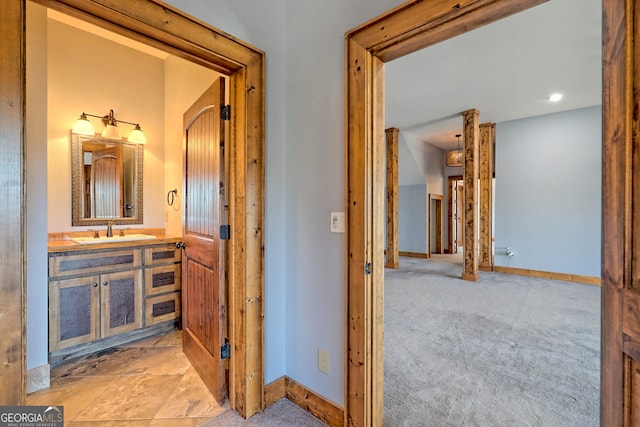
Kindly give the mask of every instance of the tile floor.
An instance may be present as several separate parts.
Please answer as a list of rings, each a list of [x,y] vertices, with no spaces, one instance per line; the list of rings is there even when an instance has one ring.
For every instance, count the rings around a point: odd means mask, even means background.
[[[120,347],[89,356],[79,361],[68,363],[52,370],[51,377],[51,387],[29,395],[27,399],[27,405],[64,405],[65,427],[194,427],[229,410],[228,404],[219,405],[213,398],[182,352],[181,332],[176,330],[165,334],[148,338]]]

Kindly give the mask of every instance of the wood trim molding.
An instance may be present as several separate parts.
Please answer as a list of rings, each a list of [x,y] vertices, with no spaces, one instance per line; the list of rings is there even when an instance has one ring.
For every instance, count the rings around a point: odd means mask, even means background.
[[[545,2],[545,0],[453,0],[431,1],[414,0],[405,3],[345,33],[345,196],[346,216],[345,251],[345,308],[347,321],[345,327],[345,424],[352,427],[381,426],[383,406],[383,356],[384,258],[382,245],[384,222],[384,169],[382,161],[384,154],[384,63]]]
[[[264,282],[264,191],[265,53],[159,0],[33,0],[36,2],[161,49],[229,76],[230,100],[233,109],[229,126],[229,151],[230,201],[229,216],[232,232],[229,248],[229,297],[228,301],[229,335],[234,354],[229,364],[229,405],[244,417],[248,417],[264,408],[264,308],[263,304]],[[22,195],[21,182],[15,177],[23,175],[17,167],[23,157],[18,150],[24,143],[24,137],[18,132],[24,127],[25,113],[15,106],[22,105],[22,101],[13,95],[3,95],[3,99],[13,99],[12,103],[2,102],[12,112],[0,115],[0,127],[3,131],[3,139],[9,129],[16,129],[15,138],[3,145],[2,154],[11,154],[9,148],[15,147],[14,166],[0,168],[0,179],[12,182],[7,197]],[[0,78],[3,82],[2,88],[20,94],[24,93],[24,70],[15,75],[6,67],[24,65],[24,49],[8,49],[9,44],[3,42],[0,63]],[[24,16],[25,0],[3,1],[0,7],[2,27],[19,39],[24,38]],[[0,305],[5,303],[22,311],[23,290],[19,295],[10,295],[6,292],[0,292]],[[6,221],[16,225],[26,215],[23,207],[19,215],[2,217]],[[0,390],[24,390],[24,372],[22,383],[2,386]],[[22,246],[17,242],[5,245],[16,258]],[[21,268],[13,264],[12,273],[4,277],[16,277],[25,265]],[[18,199],[8,204],[12,207],[21,206]],[[16,319],[22,316],[5,316],[5,319]],[[2,330],[4,337],[10,332]],[[7,262],[2,267],[11,267]],[[12,348],[19,348],[14,342]]]
[[[429,193],[427,199],[427,253],[429,258],[433,254],[444,254],[444,209],[443,205],[444,200],[444,196],[440,194],[435,194]],[[432,233],[432,226],[435,221],[435,233]],[[431,243],[434,238],[436,242],[434,248]],[[435,215],[433,215],[434,206],[433,205],[435,201]]]
[[[26,376],[26,289],[25,282],[26,244],[25,240],[26,206],[25,126],[25,35],[23,30],[25,21],[25,0],[8,0],[0,2],[0,26],[2,33],[0,47],[0,117],[0,181],[3,191],[4,207],[0,222],[0,234],[4,242],[0,249],[0,274],[2,278],[0,289],[0,380],[0,406],[25,404]]]
[[[283,376],[265,386],[265,401],[268,406],[283,398],[287,398],[301,408],[333,427],[344,427],[344,409],[338,405],[312,391],[286,376]]]
[[[524,276],[542,278],[586,284],[600,286],[601,282],[600,277],[577,275],[566,273],[549,272],[537,270],[517,268],[501,266],[493,266],[493,272],[502,273]]]
[[[633,221],[638,209],[632,207],[637,203],[638,163],[638,88],[640,84],[638,72],[638,49],[640,45],[638,31],[638,2],[626,0],[603,0],[603,47],[602,62],[603,66],[602,191],[602,252],[601,349],[600,426],[631,425],[637,416],[638,393],[630,384],[636,370],[631,362],[633,356],[625,353],[625,348],[636,347],[630,337],[625,341],[623,314],[627,304],[625,297],[633,285],[634,268],[638,258],[637,247],[640,230],[637,223]]]
[[[387,215],[386,226],[386,240],[387,244],[385,253],[386,257],[385,268],[390,268],[395,269],[399,268],[398,251],[398,220],[399,216],[398,209],[398,201],[399,197],[398,186],[398,142],[399,128],[389,128],[385,130],[386,142],[386,211]]]
[[[282,376],[277,379],[266,385],[264,389],[265,397],[265,406],[267,407],[271,405],[281,399],[287,397],[286,388],[286,376]]]
[[[426,253],[400,251],[399,254],[400,256],[418,258],[422,258],[426,259],[430,258],[430,254]]]

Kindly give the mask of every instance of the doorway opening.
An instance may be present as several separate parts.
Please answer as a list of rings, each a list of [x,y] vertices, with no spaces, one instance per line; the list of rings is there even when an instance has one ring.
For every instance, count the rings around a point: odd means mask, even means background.
[[[263,52],[179,11],[171,6],[140,0],[115,0],[107,6],[95,2],[79,1],[35,1],[34,2],[81,19],[214,70],[229,77],[230,101],[232,108],[229,129],[229,173],[228,192],[231,202],[229,208],[230,240],[228,259],[235,266],[229,273],[229,340],[235,356],[229,363],[229,394],[230,406],[246,418],[263,408],[264,393],[263,336],[263,318],[264,260],[262,255],[264,214],[264,58]],[[19,6],[3,9],[2,21],[17,32],[16,40],[25,40],[25,2],[16,2]],[[15,375],[3,376],[3,389],[14,390],[16,402],[24,402],[26,366],[15,364],[19,369]],[[11,93],[25,93],[23,68],[16,74],[7,68],[2,68],[2,80]],[[7,129],[26,129],[26,108],[20,108],[18,116],[3,116],[0,125]],[[17,64],[25,64],[24,52],[17,43],[3,44],[3,57],[10,58]],[[20,293],[2,291],[2,299],[19,308],[24,308],[25,292],[24,287]],[[11,341],[5,344],[11,348],[21,348],[24,361],[25,329],[21,334],[11,334]],[[25,204],[15,203],[22,208],[5,219],[10,222],[22,224],[27,215]],[[3,169],[0,173],[10,179],[10,175],[27,167],[17,163],[15,168]],[[14,269],[17,276],[28,269],[25,259],[14,258],[22,263]],[[24,133],[16,131],[15,145],[26,146]],[[26,309],[22,309],[22,325],[26,324]],[[11,250],[23,253],[19,245]]]
[[[347,319],[346,332],[348,352],[346,356],[346,413],[352,424],[365,425],[383,425],[383,374],[384,352],[382,339],[384,326],[384,288],[383,249],[380,243],[383,225],[384,178],[380,160],[385,157],[380,142],[384,140],[384,63],[406,55],[543,3],[536,0],[526,2],[508,0],[467,3],[452,8],[447,4],[412,2],[399,6],[385,14],[360,26],[346,35],[346,80],[346,183],[345,195],[348,229],[345,263],[346,269],[346,301]],[[474,166],[472,157],[465,167]]]

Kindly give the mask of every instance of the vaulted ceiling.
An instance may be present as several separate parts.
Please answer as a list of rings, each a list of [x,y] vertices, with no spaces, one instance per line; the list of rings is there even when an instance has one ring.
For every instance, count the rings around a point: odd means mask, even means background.
[[[602,6],[600,0],[553,0],[526,11],[388,63],[385,68],[385,127],[397,127],[403,132],[415,134],[421,140],[442,148],[450,149],[456,146],[455,134],[462,131],[461,112],[473,108],[480,110],[480,122],[501,122],[601,104],[601,22]],[[565,95],[559,103],[552,103],[546,98],[554,91]]]

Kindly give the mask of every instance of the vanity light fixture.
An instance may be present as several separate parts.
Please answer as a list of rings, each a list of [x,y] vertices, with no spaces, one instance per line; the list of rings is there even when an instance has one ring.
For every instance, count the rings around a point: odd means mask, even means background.
[[[139,124],[115,118],[113,109],[111,109],[109,114],[101,116],[83,112],[74,126],[71,132],[82,135],[95,136],[95,131],[87,116],[100,118],[105,127],[101,134],[102,138],[115,139],[121,139],[118,124],[120,122],[135,126],[127,139],[127,141],[135,143],[142,144],[146,144],[146,139],[141,129]]]
[[[464,151],[460,147],[460,143],[459,139],[461,136],[461,134],[456,134],[457,140],[457,149],[446,152],[446,165],[450,167],[459,167],[463,166],[464,162]]]

